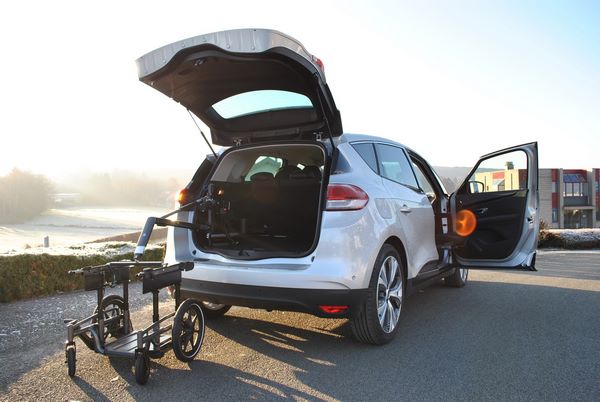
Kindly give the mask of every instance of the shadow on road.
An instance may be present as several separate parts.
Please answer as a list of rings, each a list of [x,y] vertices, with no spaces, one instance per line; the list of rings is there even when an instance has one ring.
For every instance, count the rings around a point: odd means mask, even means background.
[[[569,260],[568,264],[558,258],[540,257],[540,273],[471,271],[469,284],[462,290],[435,285],[411,297],[404,305],[398,335],[392,343],[379,347],[363,345],[353,341],[347,320],[328,320],[297,313],[267,312],[237,308],[221,319],[209,322],[205,344],[197,359],[189,364],[179,363],[170,352],[161,360],[153,361],[150,382],[145,386],[136,385],[132,371],[132,361],[127,359],[108,360],[89,351],[81,356],[82,364],[73,382],[67,377],[63,354],[59,353],[15,383],[0,399],[34,399],[58,388],[66,399],[112,400],[130,397],[137,400],[261,400],[318,399],[361,400],[600,400],[600,319],[600,282],[591,279],[600,273],[593,256]],[[16,366],[17,355],[4,353],[1,360],[4,367]],[[3,311],[18,317],[20,306],[10,306]],[[39,337],[35,347],[43,348]],[[29,311],[33,311],[27,302],[23,306]]]
[[[219,355],[219,363],[204,360],[202,352],[193,363],[181,369],[166,367],[156,360],[149,384],[144,387],[136,386],[129,368],[116,368],[130,383],[128,391],[134,399],[223,400],[286,400],[294,398],[356,400],[503,400],[515,398],[529,400],[599,400],[600,394],[597,379],[600,372],[600,324],[597,313],[600,303],[600,292],[567,289],[545,286],[473,281],[466,288],[459,290],[434,286],[412,297],[404,307],[400,331],[395,341],[382,347],[362,345],[352,339],[347,322],[341,320],[325,331],[328,321],[294,313],[257,313],[253,319],[246,316],[247,310],[240,309],[233,314],[209,323],[210,329],[226,339],[220,345],[225,350],[211,350]],[[247,361],[227,353],[239,354],[239,347],[250,350]],[[84,393],[96,400],[101,394],[89,387]]]
[[[93,396],[93,400],[97,402],[104,402],[110,400],[101,392],[96,388],[83,379],[79,377],[74,377],[72,380],[75,385],[79,387],[84,394],[89,396]]]

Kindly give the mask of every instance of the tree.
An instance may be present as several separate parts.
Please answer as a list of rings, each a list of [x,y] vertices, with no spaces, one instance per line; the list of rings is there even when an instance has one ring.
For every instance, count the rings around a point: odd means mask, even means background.
[[[0,178],[0,223],[19,223],[36,216],[43,212],[48,208],[51,189],[52,187],[50,182],[45,176],[29,173],[15,168],[7,175]]]

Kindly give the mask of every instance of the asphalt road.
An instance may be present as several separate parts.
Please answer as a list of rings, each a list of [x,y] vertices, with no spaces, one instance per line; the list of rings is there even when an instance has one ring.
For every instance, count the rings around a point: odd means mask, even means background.
[[[62,349],[65,333],[61,318],[93,305],[93,296],[82,292],[23,302],[0,305],[0,400],[233,400],[354,400],[359,401],[432,400],[519,400],[600,401],[600,253],[546,252],[538,256],[538,273],[516,272],[471,271],[468,285],[461,290],[435,285],[411,297],[403,307],[400,330],[394,342],[382,347],[361,345],[353,340],[346,320],[328,320],[297,313],[256,311],[234,307],[224,318],[209,323],[203,349],[194,362],[187,364],[179,362],[170,351],[162,359],[153,361],[149,383],[142,387],[135,383],[130,360],[110,359],[94,354],[78,343],[77,375],[73,380],[67,376]],[[133,324],[150,321],[150,309],[137,297]],[[171,308],[171,301],[164,301],[162,307]]]

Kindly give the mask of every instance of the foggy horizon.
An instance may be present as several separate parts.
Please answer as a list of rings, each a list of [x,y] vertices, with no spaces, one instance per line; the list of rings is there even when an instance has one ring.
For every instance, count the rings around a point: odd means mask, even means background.
[[[54,178],[81,171],[103,172],[119,169],[152,173],[167,169],[193,171],[210,151],[182,106],[137,79],[135,59],[169,43],[205,33],[245,27],[259,27],[279,30],[299,40],[309,52],[322,59],[328,84],[339,109],[345,132],[365,133],[392,139],[413,149],[435,166],[473,166],[481,155],[518,144],[539,141],[539,167],[586,168],[597,167],[600,144],[600,40],[600,3],[555,2],[541,4],[517,2],[458,4],[452,7],[425,3],[383,1],[376,6],[353,1],[307,2],[292,13],[283,11],[275,1],[265,1],[259,13],[253,3],[236,2],[186,4],[186,12],[174,19],[165,19],[162,11],[131,1],[115,7],[45,3],[3,3],[0,7],[7,19],[0,29],[6,63],[0,64],[0,74],[6,79],[0,99],[4,113],[0,126],[4,141],[0,161],[0,176],[16,167]],[[306,21],[313,21],[315,8],[323,15],[337,16],[316,29]],[[18,62],[32,59],[31,46],[36,46],[35,62]],[[211,16],[198,23],[198,15]],[[211,131],[202,126],[209,138]]]

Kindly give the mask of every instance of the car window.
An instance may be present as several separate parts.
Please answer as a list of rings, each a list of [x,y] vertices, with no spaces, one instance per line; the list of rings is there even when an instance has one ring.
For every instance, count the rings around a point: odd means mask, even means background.
[[[377,161],[374,148],[372,143],[357,143],[352,145],[353,147],[361,157],[374,172],[378,173],[377,166]]]
[[[435,199],[436,195],[433,187],[431,183],[419,165],[413,162],[412,164],[419,186],[425,193],[430,200]]]
[[[222,100],[213,105],[216,112],[223,118],[228,119],[250,114],[263,112],[271,110],[294,108],[309,108],[313,106],[309,98],[302,94],[287,91],[277,90],[257,90],[238,94]]]
[[[341,152],[336,148],[334,151],[334,155],[333,159],[334,163],[331,170],[331,175],[343,174],[351,171],[350,164]]]
[[[250,181],[252,176],[257,173],[265,172],[270,173],[274,176],[279,170],[283,164],[283,159],[275,157],[267,156],[259,156],[255,161],[253,165],[250,169],[245,176],[245,181]]]
[[[469,177],[466,191],[470,193],[495,192],[523,189],[527,189],[527,179],[528,175],[527,164],[527,155],[522,150],[518,150],[488,158],[481,161],[474,173]]]
[[[379,163],[379,169],[380,175],[394,181],[415,188],[419,188],[415,177],[405,153],[401,148],[393,146],[381,144],[376,144],[377,155]]]

